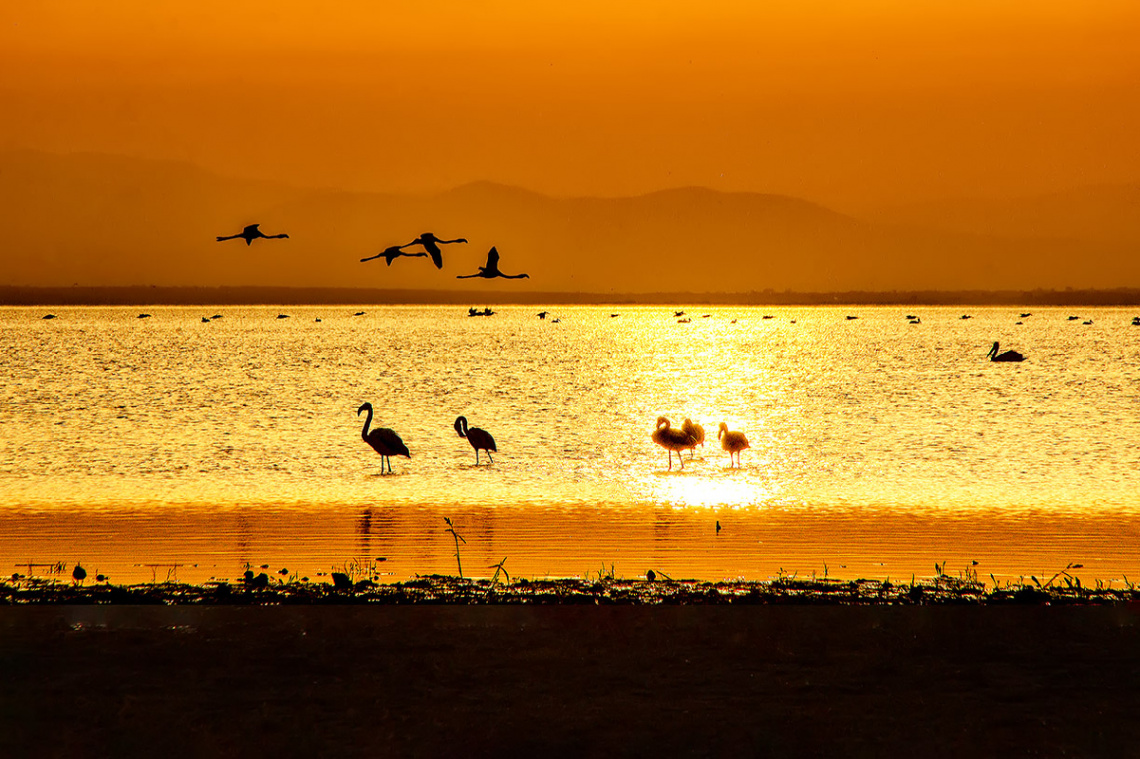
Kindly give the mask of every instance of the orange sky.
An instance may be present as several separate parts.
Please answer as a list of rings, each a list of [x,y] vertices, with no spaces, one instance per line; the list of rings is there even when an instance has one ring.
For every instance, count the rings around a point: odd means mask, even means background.
[[[0,5],[0,147],[102,152],[186,160],[228,174],[351,189],[434,191],[483,178],[558,195],[619,195],[687,185],[791,194],[846,210],[925,197],[1022,195],[1099,183],[1140,181],[1140,4],[1132,0],[928,0],[613,3],[605,0],[550,4],[519,0],[348,1],[330,15],[311,2],[190,2],[44,0]]]

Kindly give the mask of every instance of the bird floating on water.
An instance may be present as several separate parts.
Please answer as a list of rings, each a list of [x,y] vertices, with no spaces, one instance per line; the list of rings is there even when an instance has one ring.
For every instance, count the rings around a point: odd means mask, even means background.
[[[1023,361],[1025,357],[1016,351],[1011,350],[1003,353],[999,353],[999,342],[995,341],[987,356],[993,362],[1018,362]]]
[[[721,442],[722,449],[730,453],[730,466],[732,465],[734,453],[736,457],[736,464],[740,466],[740,452],[751,447],[744,433],[737,431],[729,431],[726,422],[721,422],[718,429],[718,438]]]
[[[394,430],[387,428],[380,428],[368,429],[373,419],[373,407],[370,402],[366,402],[359,407],[357,414],[367,411],[367,416],[361,433],[362,439],[372,447],[381,457],[381,473],[384,473],[384,464],[387,460],[388,473],[392,471],[390,457],[394,455],[410,458],[410,452],[400,437]]]
[[[274,239],[289,238],[288,234],[267,235],[259,230],[259,224],[253,224],[245,227],[241,233],[228,236],[219,236],[215,239],[219,242],[234,239],[244,239],[249,246],[254,239]]]
[[[478,273],[467,275],[457,275],[457,278],[501,278],[514,279],[529,278],[528,274],[522,274],[510,275],[502,273],[498,267],[500,255],[496,247],[492,246],[488,252],[486,266],[478,267]]]
[[[655,431],[651,436],[653,441],[667,450],[669,458],[669,468],[671,472],[671,460],[672,452],[677,451],[682,470],[684,468],[683,464],[682,451],[691,447],[693,438],[682,429],[671,428],[671,423],[664,415],[657,418]]]
[[[425,232],[402,248],[417,244],[421,245],[427,252],[430,256],[437,269],[442,269],[443,265],[442,252],[438,246],[442,244],[463,243],[468,243],[467,238],[457,238],[453,240],[442,240],[436,237],[430,232]]]
[[[479,464],[479,451],[484,449],[490,461],[494,464],[491,451],[497,452],[496,444],[491,434],[480,428],[469,428],[467,419],[463,416],[458,416],[453,425],[460,438],[466,438],[476,453],[476,464]]]

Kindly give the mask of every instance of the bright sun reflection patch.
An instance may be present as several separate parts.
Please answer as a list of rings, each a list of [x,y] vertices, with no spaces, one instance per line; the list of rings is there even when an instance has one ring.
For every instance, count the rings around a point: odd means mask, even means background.
[[[706,471],[693,471],[695,464],[690,464],[686,471],[660,472],[653,474],[647,478],[646,486],[653,501],[678,506],[700,508],[753,505],[770,501],[774,495],[774,489],[747,469]]]

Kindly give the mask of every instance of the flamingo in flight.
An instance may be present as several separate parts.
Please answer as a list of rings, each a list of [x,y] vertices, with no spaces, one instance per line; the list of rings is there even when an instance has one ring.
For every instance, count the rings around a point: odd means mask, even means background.
[[[235,235],[225,236],[218,236],[215,240],[220,241],[235,239],[244,239],[248,245],[251,245],[253,240],[258,238],[267,239],[273,239],[288,238],[288,235],[284,233],[273,235],[267,235],[259,230],[259,224],[253,224],[245,227],[241,233]]]
[[[455,278],[471,278],[478,277],[490,279],[493,278],[506,278],[510,279],[529,278],[528,274],[507,275],[502,273],[498,267],[500,255],[494,245],[489,251],[486,266],[478,267],[478,273],[470,275],[459,275]]]
[[[361,263],[383,257],[386,262],[389,267],[395,259],[399,257],[427,257],[428,253],[424,252],[418,253],[404,253],[402,249],[414,243],[409,243],[408,245],[400,246],[392,246],[373,256],[360,259]]]
[[[480,428],[469,428],[467,419],[463,416],[459,416],[453,425],[460,438],[466,438],[476,453],[476,464],[479,464],[479,451],[484,449],[489,459],[493,464],[492,451],[497,452],[496,444],[491,434]]]
[[[467,238],[459,238],[452,240],[442,240],[436,237],[430,232],[425,232],[415,239],[406,245],[400,247],[406,247],[417,244],[421,245],[427,252],[430,256],[437,269],[442,269],[443,265],[442,252],[438,246],[442,244],[461,243],[467,243]]]
[[[372,447],[381,457],[382,464],[380,473],[384,473],[384,462],[387,461],[388,472],[392,472],[390,458],[394,455],[403,456],[410,459],[410,452],[399,436],[394,430],[387,428],[376,428],[368,430],[373,419],[373,407],[370,402],[366,402],[359,407],[357,414],[367,411],[367,416],[361,433],[362,439]]]

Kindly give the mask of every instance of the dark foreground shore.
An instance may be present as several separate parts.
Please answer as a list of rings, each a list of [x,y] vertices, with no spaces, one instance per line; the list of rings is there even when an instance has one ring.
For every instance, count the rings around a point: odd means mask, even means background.
[[[503,605],[295,605],[291,606],[31,604],[0,607],[0,756],[612,756],[891,756],[1136,755],[1136,717],[1140,703],[1140,610],[1133,602],[1107,605]]]

